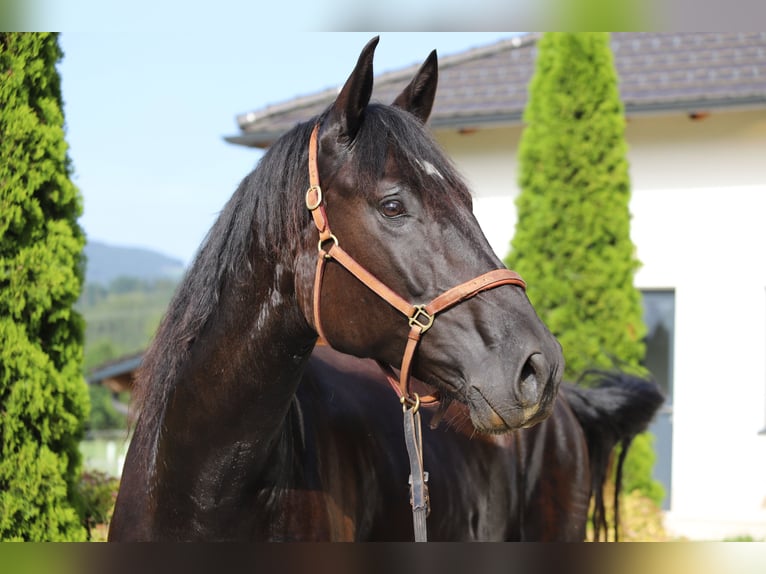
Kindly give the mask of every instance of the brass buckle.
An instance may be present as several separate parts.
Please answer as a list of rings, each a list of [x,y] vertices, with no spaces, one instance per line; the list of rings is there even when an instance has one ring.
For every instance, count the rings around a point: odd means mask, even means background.
[[[322,204],[323,198],[321,187],[318,185],[313,185],[307,190],[305,200],[307,209],[310,211],[314,211]],[[316,200],[312,203],[310,196],[312,192],[316,192]]]
[[[415,305],[416,312],[409,318],[409,325],[411,326],[418,325],[421,329],[421,334],[426,332],[432,325],[434,320],[434,316],[429,314],[425,309],[425,305]],[[425,318],[421,321],[420,319],[421,314]]]

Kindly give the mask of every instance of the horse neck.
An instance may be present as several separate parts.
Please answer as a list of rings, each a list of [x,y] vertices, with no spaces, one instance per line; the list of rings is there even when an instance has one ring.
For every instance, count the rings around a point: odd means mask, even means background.
[[[264,466],[280,434],[304,367],[316,337],[300,310],[294,288],[295,278],[290,266],[256,258],[258,270],[245,279],[233,277],[226,279],[220,290],[218,305],[189,349],[187,359],[181,364],[163,418],[155,452],[155,484],[170,497],[173,490],[192,496],[198,503],[227,492],[226,496],[235,496],[238,483],[243,489]]]

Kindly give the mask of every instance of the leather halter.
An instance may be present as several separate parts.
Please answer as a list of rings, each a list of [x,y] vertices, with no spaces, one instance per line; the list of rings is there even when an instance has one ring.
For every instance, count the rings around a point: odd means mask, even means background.
[[[504,268],[492,270],[446,291],[426,304],[412,304],[396,293],[368,271],[340,247],[338,239],[331,231],[324,205],[317,164],[319,124],[315,124],[310,138],[308,163],[310,186],[306,193],[306,204],[319,231],[318,256],[313,295],[313,308],[315,327],[320,337],[327,341],[321,326],[320,313],[320,297],[323,274],[328,260],[334,259],[360,281],[407,318],[410,328],[397,382],[392,366],[381,364],[405,409],[409,406],[415,411],[421,404],[426,405],[439,401],[435,394],[422,397],[410,393],[410,378],[413,358],[422,335],[432,326],[436,315],[484,291],[503,285],[514,285],[525,288],[526,284],[516,272]]]

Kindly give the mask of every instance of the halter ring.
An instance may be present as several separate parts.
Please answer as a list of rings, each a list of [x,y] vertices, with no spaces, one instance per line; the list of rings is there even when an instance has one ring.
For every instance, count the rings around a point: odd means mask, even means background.
[[[319,240],[318,245],[318,250],[321,256],[328,259],[333,257],[328,252],[323,249],[323,244],[328,241],[333,241],[335,247],[339,245],[339,243],[337,238],[334,234],[330,234],[330,236]]]
[[[413,393],[414,400],[407,396],[400,396],[400,402],[402,405],[403,412],[406,412],[409,404],[412,409],[413,414],[417,413],[421,404],[420,397],[417,393]]]

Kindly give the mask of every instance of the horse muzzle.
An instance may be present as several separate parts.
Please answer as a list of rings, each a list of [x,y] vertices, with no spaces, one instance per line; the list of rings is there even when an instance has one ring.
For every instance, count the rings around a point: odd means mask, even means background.
[[[472,423],[478,431],[492,433],[502,433],[533,426],[550,416],[561,379],[561,370],[557,361],[552,366],[542,353],[534,352],[524,363],[518,374],[509,380],[501,375],[494,377],[485,371],[483,380],[469,385],[466,391],[466,396]]]

